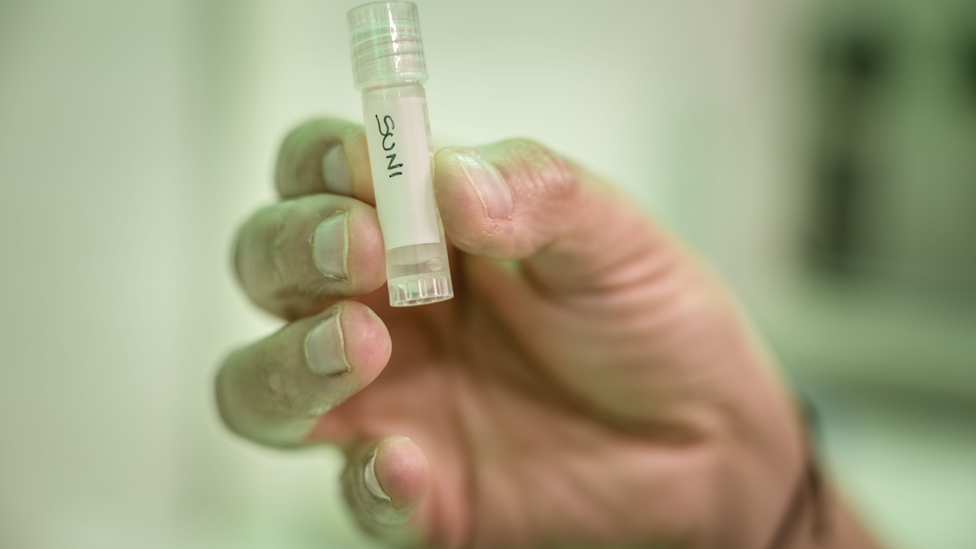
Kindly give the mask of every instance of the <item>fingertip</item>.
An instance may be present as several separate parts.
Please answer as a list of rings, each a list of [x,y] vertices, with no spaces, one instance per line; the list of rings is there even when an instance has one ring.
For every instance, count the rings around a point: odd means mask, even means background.
[[[392,350],[392,342],[388,331],[382,320],[368,307],[355,301],[342,302],[339,320],[346,360],[351,365],[351,372],[360,377],[362,381],[368,383],[380,373],[389,360]]]
[[[422,501],[430,481],[429,464],[423,450],[409,438],[401,436],[390,436],[379,443],[372,463],[374,476],[379,487],[395,508],[403,510],[413,509]]]
[[[407,438],[400,436],[392,436],[384,439],[359,453],[348,465],[342,476],[343,491],[353,515],[365,530],[389,541],[418,541],[419,529],[414,517],[425,496],[429,482],[429,467],[426,457],[419,447]]]

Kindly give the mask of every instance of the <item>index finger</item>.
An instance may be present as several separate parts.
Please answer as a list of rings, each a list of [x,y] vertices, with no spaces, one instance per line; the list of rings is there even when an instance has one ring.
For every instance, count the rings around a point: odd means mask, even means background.
[[[308,121],[291,131],[283,141],[278,155],[274,178],[277,191],[282,198],[289,198],[319,193],[328,193],[354,197],[371,205],[375,205],[365,134],[363,126],[338,119],[321,118]]]

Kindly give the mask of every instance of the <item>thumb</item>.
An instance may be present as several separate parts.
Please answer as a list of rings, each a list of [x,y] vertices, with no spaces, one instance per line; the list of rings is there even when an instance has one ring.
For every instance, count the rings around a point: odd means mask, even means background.
[[[649,266],[648,257],[668,250],[671,257],[676,248],[661,230],[654,227],[636,204],[615,189],[578,166],[538,144],[527,140],[512,140],[477,148],[448,148],[440,150],[435,157],[435,190],[446,233],[455,247],[470,254],[503,260],[522,260],[522,267],[533,281],[554,292],[580,292],[626,283],[620,278],[635,276],[630,264]]]

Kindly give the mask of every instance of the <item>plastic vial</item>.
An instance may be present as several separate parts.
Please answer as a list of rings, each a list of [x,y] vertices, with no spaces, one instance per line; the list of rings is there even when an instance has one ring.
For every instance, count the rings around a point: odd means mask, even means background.
[[[434,196],[433,181],[433,152],[424,85],[428,78],[423,51],[417,6],[410,2],[377,2],[355,8],[347,14],[355,89],[361,92],[368,149],[377,210],[385,246],[389,295],[391,306],[411,306],[442,301],[454,297],[444,232]]]

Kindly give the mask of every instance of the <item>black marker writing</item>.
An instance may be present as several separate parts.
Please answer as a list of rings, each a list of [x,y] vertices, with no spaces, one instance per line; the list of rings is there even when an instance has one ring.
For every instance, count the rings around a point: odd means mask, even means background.
[[[393,164],[396,158],[396,154],[394,153],[385,157],[389,159],[388,167],[387,169],[392,171],[392,170],[403,167],[402,163],[397,164]],[[389,175],[389,177],[393,177],[397,175],[402,175],[402,172],[394,172]]]
[[[395,148],[396,142],[391,142],[387,148],[387,138],[393,138],[393,132],[395,125],[393,118],[388,115],[384,116],[383,121],[386,127],[386,131],[382,128],[378,115],[374,115],[376,119],[378,130],[383,137],[381,144],[384,151],[390,152]],[[394,164],[396,157],[396,153],[386,156],[389,160],[387,169],[391,171],[395,169],[403,167],[402,163],[398,164]],[[390,179],[403,173],[398,171],[389,174]]]

